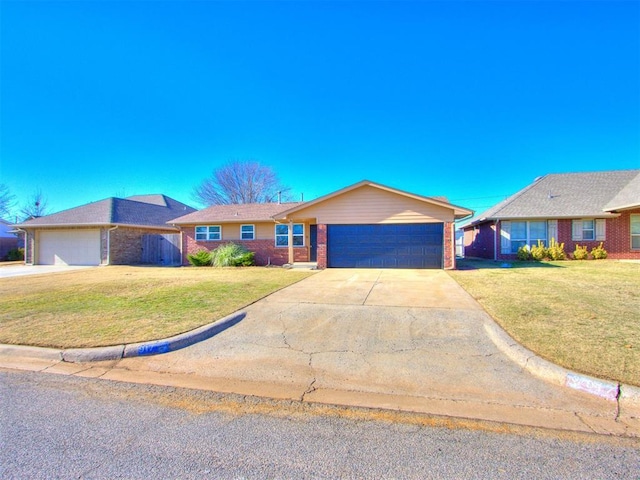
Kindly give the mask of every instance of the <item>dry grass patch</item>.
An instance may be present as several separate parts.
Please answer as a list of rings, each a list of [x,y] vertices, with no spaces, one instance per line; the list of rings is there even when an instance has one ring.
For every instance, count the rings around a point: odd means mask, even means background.
[[[111,345],[159,339],[188,331],[221,318],[273,292],[307,277],[313,273],[261,267],[220,269],[208,268],[166,268],[113,266],[48,275],[38,275],[0,279],[0,343],[19,344],[61,348]]]
[[[515,339],[544,358],[570,369],[599,377],[640,386],[640,264],[611,261],[586,261],[546,262],[535,264],[514,262],[511,268],[502,268],[500,262],[464,260],[459,266],[461,270],[449,272],[451,276],[484,306],[486,310]]]

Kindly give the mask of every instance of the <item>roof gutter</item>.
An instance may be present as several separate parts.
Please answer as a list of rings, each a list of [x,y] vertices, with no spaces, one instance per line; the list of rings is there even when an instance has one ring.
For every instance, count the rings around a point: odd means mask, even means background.
[[[617,211],[624,210],[629,210],[633,209],[640,208],[640,203],[634,203],[636,204],[631,204],[623,206],[619,206],[617,207],[604,209],[603,211],[607,213],[612,214]]]

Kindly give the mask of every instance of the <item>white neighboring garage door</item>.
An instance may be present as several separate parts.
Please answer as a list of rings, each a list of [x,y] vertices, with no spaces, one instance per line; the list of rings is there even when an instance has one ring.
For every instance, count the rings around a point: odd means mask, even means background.
[[[99,265],[101,260],[100,247],[100,229],[83,230],[47,230],[39,232],[38,249],[38,264],[47,265]]]

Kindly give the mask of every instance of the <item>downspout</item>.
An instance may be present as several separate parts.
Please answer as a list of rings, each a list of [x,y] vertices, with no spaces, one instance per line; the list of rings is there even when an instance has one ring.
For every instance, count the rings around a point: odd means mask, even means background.
[[[498,225],[499,221],[495,220],[494,224],[495,228],[494,233],[494,261],[498,261],[498,247],[499,229]]]
[[[293,265],[294,261],[294,256],[293,235],[293,220],[290,220],[288,226],[288,263],[292,265]]]
[[[456,230],[455,225],[455,221],[451,223],[451,246],[452,264],[451,269],[455,270],[457,265],[456,252],[456,237],[455,232]]]
[[[29,240],[28,235],[28,231],[24,230],[20,228],[16,228],[17,231],[20,232],[24,233],[24,257],[25,265],[28,265],[26,259],[27,261],[28,255],[28,246]],[[34,259],[32,258],[31,266],[33,263]]]
[[[110,265],[110,240],[111,232],[117,229],[118,225],[115,226],[107,230],[107,258],[106,265]]]

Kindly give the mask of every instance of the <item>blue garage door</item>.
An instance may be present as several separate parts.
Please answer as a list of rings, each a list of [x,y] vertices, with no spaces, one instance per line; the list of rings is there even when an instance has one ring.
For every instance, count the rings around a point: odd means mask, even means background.
[[[335,225],[328,225],[327,232],[328,268],[442,268],[443,246],[443,224],[438,222],[433,224]]]

